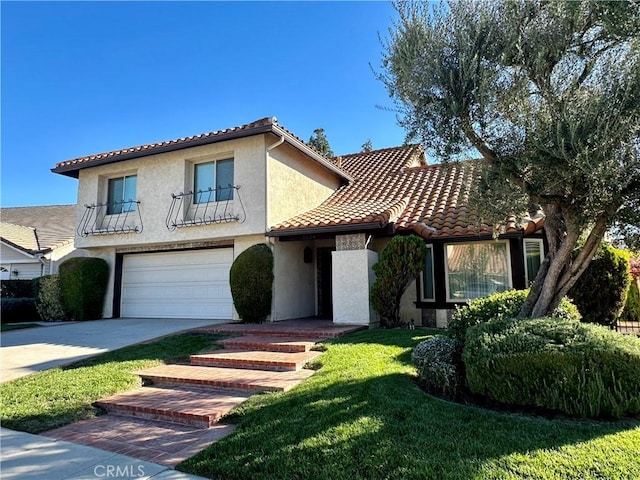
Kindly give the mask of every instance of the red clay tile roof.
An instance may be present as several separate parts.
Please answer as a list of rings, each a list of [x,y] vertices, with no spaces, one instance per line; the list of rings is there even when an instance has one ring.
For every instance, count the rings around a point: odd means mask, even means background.
[[[477,229],[466,204],[470,187],[476,176],[480,165],[477,160],[444,166],[439,164],[427,165],[422,148],[416,144],[348,155],[334,159],[354,180],[338,189],[333,195],[318,207],[289,219],[271,228],[269,233],[273,236],[297,235],[306,233],[335,232],[353,229],[381,228],[393,222],[396,231],[412,231],[425,238],[474,237],[493,234],[493,225],[482,224]],[[505,226],[504,233],[523,231],[528,234],[541,229],[541,219],[533,220],[523,227],[513,219],[509,219]]]
[[[244,125],[197,135],[143,145],[102,153],[85,156],[57,163],[52,172],[78,178],[78,173],[81,169],[172,151],[204,145],[238,138],[242,138],[267,133],[272,133],[279,136],[283,136],[287,142],[305,153],[322,165],[337,174],[345,180],[352,180],[345,173],[325,158],[316,150],[285,128],[278,124],[276,117],[267,117]]]

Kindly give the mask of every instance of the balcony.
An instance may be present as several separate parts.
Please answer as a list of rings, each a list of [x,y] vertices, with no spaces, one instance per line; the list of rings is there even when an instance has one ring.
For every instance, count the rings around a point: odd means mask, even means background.
[[[77,233],[81,237],[85,238],[91,235],[141,233],[143,229],[143,225],[140,204],[136,199],[111,204],[105,203],[85,205],[85,210],[78,226]]]
[[[239,193],[240,187],[230,185],[226,187],[211,188],[202,191],[172,194],[172,201],[167,214],[165,224],[169,232],[184,227],[236,222],[243,223],[246,218],[246,213]]]

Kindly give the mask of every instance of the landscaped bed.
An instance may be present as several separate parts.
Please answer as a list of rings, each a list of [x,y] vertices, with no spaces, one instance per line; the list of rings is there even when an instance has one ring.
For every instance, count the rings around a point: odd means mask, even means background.
[[[323,366],[313,377],[288,393],[256,395],[236,409],[230,419],[241,424],[233,434],[180,465],[179,469],[211,478],[242,479],[432,479],[640,479],[638,448],[640,444],[640,419],[630,419],[606,422],[539,417],[505,413],[447,402],[427,395],[416,384],[410,353],[415,345],[430,335],[420,331],[398,330],[368,330],[327,343],[328,349],[321,358]]]

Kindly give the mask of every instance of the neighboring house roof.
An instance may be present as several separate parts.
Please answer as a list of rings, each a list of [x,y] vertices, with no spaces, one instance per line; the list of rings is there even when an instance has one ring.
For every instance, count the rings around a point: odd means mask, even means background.
[[[269,236],[284,236],[314,233],[383,228],[393,223],[396,231],[413,231],[425,238],[468,237],[493,234],[493,225],[483,224],[476,227],[467,204],[470,187],[477,177],[480,165],[479,160],[447,165],[438,164],[428,165],[420,145],[410,145],[336,157],[336,162],[355,180],[343,186],[318,207],[289,219],[270,228]],[[542,227],[540,218],[523,225],[510,218],[505,227],[505,233],[525,232],[531,233]]]
[[[51,206],[9,207],[0,209],[0,238],[4,241],[29,253],[46,252],[73,242],[75,233],[76,213],[76,205],[54,205]]]
[[[347,174],[302,140],[283,127],[278,125],[276,117],[267,117],[245,125],[182,138],[143,145],[102,153],[90,155],[57,163],[52,172],[72,177],[77,178],[81,169],[137,158],[178,150],[263,134],[270,133],[282,138],[289,144],[306,154],[325,168],[336,174],[345,181],[352,180]]]

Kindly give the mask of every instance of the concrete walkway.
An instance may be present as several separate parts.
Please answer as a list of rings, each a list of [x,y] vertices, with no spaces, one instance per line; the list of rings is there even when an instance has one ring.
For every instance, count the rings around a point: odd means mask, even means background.
[[[3,332],[1,336],[0,361],[0,380],[4,382],[104,352],[190,329],[218,324],[226,321],[167,319],[115,319],[75,323],[55,324],[51,326]],[[0,474],[2,479],[93,480],[106,478],[169,480],[196,480],[202,478],[175,471],[165,466],[94,448],[15,431],[0,427]]]
[[[200,477],[180,472],[158,464],[142,461],[134,458],[68,442],[56,440],[36,435],[0,428],[0,440],[2,447],[0,466],[0,474],[3,480],[96,480],[104,478],[170,480],[204,480]]]
[[[43,370],[66,364],[101,353],[189,329],[228,322],[222,321],[184,319],[113,319],[59,324],[53,323],[46,327],[39,327],[9,331],[1,333],[0,364],[0,384],[12,380]]]

